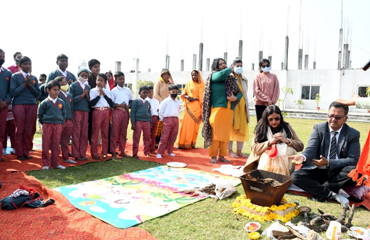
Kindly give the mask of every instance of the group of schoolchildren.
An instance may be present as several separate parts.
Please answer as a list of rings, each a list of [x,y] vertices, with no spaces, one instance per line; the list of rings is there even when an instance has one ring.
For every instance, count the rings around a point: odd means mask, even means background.
[[[144,151],[145,156],[150,157],[154,154],[161,159],[166,149],[169,156],[173,156],[173,145],[177,137],[178,125],[178,118],[181,108],[179,101],[177,100],[178,86],[173,84],[168,89],[170,96],[160,104],[153,96],[153,86],[140,86],[138,99],[133,100],[131,90],[125,86],[125,75],[121,72],[116,72],[111,80],[115,82],[113,89],[109,86],[107,75],[100,73],[100,62],[94,58],[88,62],[89,70],[83,67],[78,70],[77,77],[67,70],[68,64],[68,57],[63,54],[57,56],[57,69],[49,74],[44,85],[39,86],[37,78],[31,74],[32,68],[32,60],[24,55],[18,61],[20,70],[13,74],[7,69],[2,66],[5,60],[5,52],[0,49],[0,149],[3,149],[2,142],[7,140],[6,122],[9,115],[13,114],[15,122],[15,130],[14,153],[20,161],[31,159],[30,152],[33,147],[33,137],[36,131],[36,118],[42,126],[42,153],[43,169],[55,168],[66,169],[59,163],[59,154],[61,154],[64,162],[73,164],[77,161],[91,160],[86,157],[88,142],[90,142],[92,160],[106,159],[109,152],[113,159],[117,159],[116,147],[119,146],[120,156],[129,157],[125,152],[128,125],[130,118],[133,132],[133,158],[138,158],[138,150],[141,133],[143,133]],[[156,131],[158,119],[162,120],[163,124],[162,134],[156,154],[155,148],[156,140]],[[101,157],[98,152],[99,139],[101,135]],[[69,144],[72,136],[72,153],[69,152]],[[0,159],[4,161],[1,150]],[[89,139],[89,127],[92,131]],[[12,106],[11,112],[8,106]]]

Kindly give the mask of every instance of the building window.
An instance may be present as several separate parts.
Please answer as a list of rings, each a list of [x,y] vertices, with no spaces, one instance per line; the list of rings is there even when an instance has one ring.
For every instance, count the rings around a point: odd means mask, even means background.
[[[318,93],[320,93],[320,86],[302,86],[302,90],[301,99],[308,100],[315,100],[317,92]]]
[[[367,93],[366,92],[367,87],[365,86],[360,86],[362,87],[358,87],[358,95],[361,97],[368,97]]]

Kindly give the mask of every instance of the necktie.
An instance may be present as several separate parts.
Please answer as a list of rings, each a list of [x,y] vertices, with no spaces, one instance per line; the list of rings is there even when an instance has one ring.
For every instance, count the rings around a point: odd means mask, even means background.
[[[336,159],[337,150],[337,146],[336,135],[339,133],[337,132],[332,131],[333,135],[332,140],[331,138],[330,152],[329,159]]]

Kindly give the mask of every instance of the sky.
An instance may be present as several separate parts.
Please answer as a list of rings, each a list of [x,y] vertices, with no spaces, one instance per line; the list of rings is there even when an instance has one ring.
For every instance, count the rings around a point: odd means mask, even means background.
[[[81,62],[95,58],[101,62],[101,72],[114,71],[115,61],[122,61],[122,71],[127,72],[134,69],[134,58],[140,58],[139,71],[146,72],[150,68],[152,72],[159,72],[165,65],[165,55],[170,55],[170,71],[180,71],[181,59],[184,59],[186,72],[192,70],[193,54],[199,54],[199,43],[204,42],[204,57],[203,70],[205,70],[206,58],[212,59],[223,56],[228,51],[228,65],[238,54],[238,41],[243,40],[243,58],[244,70],[251,70],[251,63],[258,64],[258,51],[263,50],[264,59],[272,55],[272,70],[279,70],[283,59],[285,36],[289,35],[289,69],[297,69],[298,49],[302,45],[304,55],[309,53],[309,68],[312,69],[312,62],[316,60],[317,69],[336,69],[339,45],[339,30],[341,26],[341,0],[238,0],[232,1],[210,0],[190,0],[186,1],[164,0],[142,0],[138,1],[120,0],[107,0],[103,1],[91,0],[69,0],[59,1],[47,0],[19,1],[1,0],[3,27],[0,36],[0,48],[6,52],[5,67],[13,65],[13,54],[18,51],[31,58],[33,66],[33,75],[47,74],[56,68],[56,56],[62,52],[69,57],[69,71],[76,73]],[[343,0],[343,15],[345,43],[350,43],[352,68],[360,68],[370,60],[370,27],[369,0]],[[299,37],[300,27],[303,36],[300,44]]]

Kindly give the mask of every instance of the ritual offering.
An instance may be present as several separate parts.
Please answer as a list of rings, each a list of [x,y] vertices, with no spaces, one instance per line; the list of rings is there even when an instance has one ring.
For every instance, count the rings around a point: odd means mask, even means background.
[[[248,232],[254,232],[259,230],[261,226],[258,222],[250,222],[245,225],[245,230]]]
[[[264,221],[279,220],[283,222],[288,222],[293,218],[299,215],[299,212],[295,203],[288,203],[284,197],[280,204],[269,207],[253,204],[250,199],[245,196],[247,195],[241,195],[236,198],[236,201],[231,204],[236,214],[240,214],[249,219],[253,219],[261,222]]]
[[[270,207],[273,205],[279,205],[281,201],[291,182],[292,178],[288,176],[262,170],[255,170],[248,174],[240,177],[246,196],[253,203],[261,206],[265,206]]]
[[[250,232],[252,233],[248,233],[250,234],[248,235],[250,239],[259,239],[260,238],[260,234],[257,232]]]

